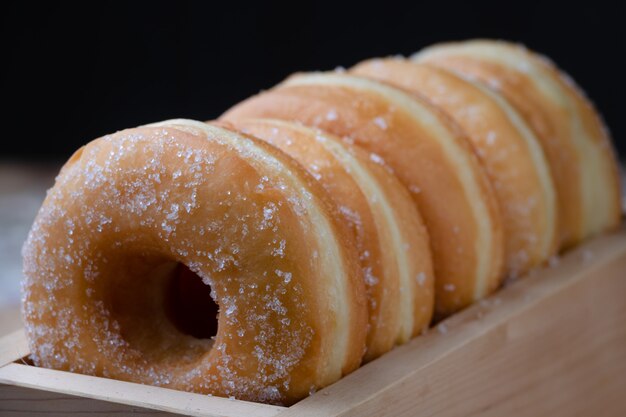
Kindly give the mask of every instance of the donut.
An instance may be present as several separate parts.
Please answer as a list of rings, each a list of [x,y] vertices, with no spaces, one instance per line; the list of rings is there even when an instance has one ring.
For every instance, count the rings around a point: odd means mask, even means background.
[[[541,265],[557,252],[559,239],[557,198],[548,162],[536,135],[514,108],[498,93],[470,80],[443,69],[402,59],[374,59],[359,64],[350,71],[356,75],[365,76],[390,83],[413,93],[423,95],[457,122],[470,140],[489,177],[498,200],[503,220],[505,241],[505,261],[507,277],[520,277],[533,268]]]
[[[295,121],[322,129],[366,150],[371,160],[388,167],[409,190],[424,220],[430,238],[435,276],[435,312],[438,317],[448,315],[468,305],[495,290],[502,281],[504,260],[502,224],[496,198],[489,182],[467,140],[453,122],[427,103],[398,89],[372,80],[339,73],[314,73],[293,76],[275,88],[246,100],[226,112],[221,119],[234,122],[249,118],[274,118]]]
[[[76,152],[63,167],[38,214],[24,246],[23,316],[34,363],[39,366],[195,392],[275,404],[291,404],[359,367],[366,343],[367,303],[356,244],[349,229],[338,220],[339,215],[323,188],[292,158],[263,141],[220,127],[188,120],[175,120],[122,131],[93,141]],[[206,318],[188,316],[207,315],[214,324],[208,326]],[[175,325],[187,321],[187,328]],[[193,329],[194,322],[204,326]]]
[[[388,351],[396,344],[402,344],[427,329],[431,321],[434,304],[434,276],[427,232],[408,192],[394,176],[381,166],[371,161],[364,151],[343,142],[335,136],[291,122],[267,119],[250,119],[237,121],[235,128],[271,143],[297,160],[318,180],[338,206],[344,223],[350,226],[358,246],[363,277],[368,295],[369,329],[364,360],[369,361]]]
[[[559,204],[560,234],[560,249],[566,249],[593,235],[615,228],[620,223],[620,192],[618,167],[608,131],[593,106],[573,80],[546,58],[530,51],[522,46],[503,41],[473,40],[464,42],[448,43],[431,46],[413,56],[414,60],[444,68],[477,80],[500,92],[520,113],[534,130],[540,141],[551,167]]]

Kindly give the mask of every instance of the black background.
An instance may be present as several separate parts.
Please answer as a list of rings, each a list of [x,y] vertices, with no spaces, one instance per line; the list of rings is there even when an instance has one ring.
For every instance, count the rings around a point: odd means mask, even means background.
[[[410,54],[433,42],[478,37],[492,37],[519,41],[551,57],[580,83],[604,115],[622,155],[626,155],[626,6],[622,3],[585,2],[585,6],[526,1],[481,3],[474,1],[454,2],[435,0],[394,5],[390,2],[347,4],[339,2],[280,3],[258,2],[251,6],[236,2],[191,2],[110,4],[85,2],[80,6],[61,4],[35,5],[28,2],[2,6],[2,99],[5,106],[1,157],[13,159],[67,158],[76,147],[94,138],[124,128],[175,117],[205,120],[217,117],[229,107],[248,96],[272,86],[294,71],[332,69],[339,65],[348,67],[365,58],[395,54]]]

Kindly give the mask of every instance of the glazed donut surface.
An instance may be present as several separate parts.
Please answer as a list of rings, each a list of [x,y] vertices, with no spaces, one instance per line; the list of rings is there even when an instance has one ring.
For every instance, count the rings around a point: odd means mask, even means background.
[[[24,248],[24,316],[34,362],[41,366],[190,391],[279,404],[290,404],[358,367],[365,347],[367,308],[355,244],[349,231],[339,222],[323,189],[293,160],[264,142],[218,127],[184,119],[123,131],[94,141],[79,150],[65,165],[41,208]],[[168,316],[167,303],[173,281],[181,294],[188,294],[189,276],[202,281],[219,307],[216,338],[196,338],[180,331]]]
[[[436,311],[440,316],[453,313],[496,289],[503,277],[503,232],[497,202],[491,186],[467,140],[450,120],[431,106],[400,90],[371,80],[342,74],[321,73],[295,76],[275,88],[244,101],[228,111],[221,118],[233,121],[249,118],[275,118],[298,121],[306,125],[316,126],[366,150],[372,160],[388,166],[398,178],[409,190],[424,220],[430,236],[436,284]]]

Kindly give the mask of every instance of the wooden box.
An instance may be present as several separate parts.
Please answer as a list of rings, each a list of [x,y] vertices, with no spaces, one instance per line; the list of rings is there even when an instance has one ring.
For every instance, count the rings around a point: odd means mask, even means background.
[[[553,261],[550,266],[507,286],[493,296],[442,322],[428,333],[366,365],[331,386],[288,408],[200,395],[29,366],[21,359],[28,355],[28,347],[22,330],[0,339],[0,415],[34,414],[46,411],[62,415],[93,412],[104,413],[137,413],[141,415],[176,413],[191,415],[240,417],[268,416],[379,416],[383,415],[456,416],[482,415],[487,416],[626,416],[626,228],[597,238]]]

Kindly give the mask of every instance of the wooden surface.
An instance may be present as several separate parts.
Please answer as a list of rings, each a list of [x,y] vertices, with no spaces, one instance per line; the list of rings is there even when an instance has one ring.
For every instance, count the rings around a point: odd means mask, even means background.
[[[302,401],[280,415],[281,417],[318,415],[393,416],[409,415],[430,416],[626,416],[626,232],[621,232],[600,238],[565,256],[559,265],[513,284],[494,296],[448,319],[435,331],[393,351],[381,359],[366,365],[330,387]]]
[[[10,363],[0,369],[0,414],[4,416],[11,415],[31,415],[46,411],[53,411],[59,415],[99,413],[136,413],[140,410],[145,415],[168,413],[179,413],[196,416],[271,417],[280,413],[284,408],[267,405],[189,393],[167,389],[41,368],[18,363]]]
[[[65,417],[85,414],[106,415],[126,415],[130,414],[138,416],[169,416],[178,414],[115,403],[94,400],[82,397],[46,391],[36,390],[15,386],[5,385],[0,388],[0,413],[3,417],[16,416],[26,416],[39,415]]]
[[[338,382],[289,408],[273,407],[246,402],[198,395],[45,369],[14,363],[0,367],[0,394],[0,415],[33,414],[48,410],[64,413],[178,412],[183,414],[221,416],[383,416],[417,415],[422,416],[626,416],[626,229],[610,235],[601,237],[566,255],[556,264],[510,285],[490,298],[469,308],[445,321],[428,333],[362,367]],[[18,332],[0,341],[0,357],[11,359],[24,353],[24,334]]]

